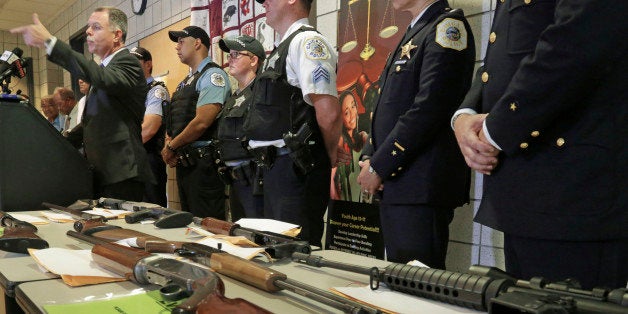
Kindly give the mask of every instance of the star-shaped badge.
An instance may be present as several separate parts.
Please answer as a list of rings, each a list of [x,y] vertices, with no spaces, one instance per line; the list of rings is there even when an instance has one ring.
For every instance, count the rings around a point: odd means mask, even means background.
[[[412,38],[409,42],[402,46],[402,48],[400,58],[401,60],[404,56],[408,59],[410,59],[410,53],[413,49],[417,48],[417,46],[412,44]]]

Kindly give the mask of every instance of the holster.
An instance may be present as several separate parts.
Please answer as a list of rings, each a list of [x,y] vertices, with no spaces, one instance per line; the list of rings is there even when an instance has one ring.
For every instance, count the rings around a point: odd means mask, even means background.
[[[252,190],[252,194],[256,196],[259,196],[264,195],[263,190],[264,181],[263,174],[263,168],[258,166],[255,170],[255,176],[252,183],[253,185]]]
[[[193,147],[188,145],[183,147],[182,147],[177,150],[177,157],[179,160],[179,165],[186,167],[195,167],[199,159],[208,158],[213,158],[215,151],[214,146],[210,145],[202,147]]]
[[[224,184],[229,185],[233,182],[231,177],[230,172],[231,167],[229,167],[223,164],[222,164],[218,166],[217,171],[219,177]]]
[[[254,178],[255,172],[254,174],[254,169],[256,169],[254,162],[250,161],[251,162],[245,162],[231,169],[231,178],[234,180],[241,181],[245,186],[249,186]]]
[[[258,168],[264,168],[269,169],[273,166],[275,159],[277,155],[277,147],[270,145],[272,146],[266,146],[254,148],[249,149],[249,151],[253,156]]]
[[[299,149],[290,152],[289,155],[298,171],[302,173],[303,175],[307,174],[314,168],[315,164],[314,158],[312,156],[310,148],[308,145],[301,145]]]

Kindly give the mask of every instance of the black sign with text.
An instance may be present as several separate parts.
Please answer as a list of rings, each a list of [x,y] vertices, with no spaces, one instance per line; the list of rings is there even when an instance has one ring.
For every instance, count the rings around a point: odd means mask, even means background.
[[[384,259],[384,247],[379,214],[379,206],[375,204],[362,203],[336,200],[332,200],[329,205],[327,221],[327,228],[325,248],[379,259]]]

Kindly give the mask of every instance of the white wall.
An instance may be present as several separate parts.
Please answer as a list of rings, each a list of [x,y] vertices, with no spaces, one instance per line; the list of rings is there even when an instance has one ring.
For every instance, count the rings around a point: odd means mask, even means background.
[[[113,0],[78,0],[67,10],[63,12],[48,26],[49,30],[61,40],[68,41],[69,37],[84,26],[91,12],[98,6],[115,6],[127,13],[129,26],[127,41],[128,46],[135,46],[137,41],[190,15],[189,0],[175,0],[149,1],[146,11],[140,16],[134,15],[131,10],[131,1]],[[503,268],[503,237],[500,233],[472,222],[472,218],[479,202],[481,191],[478,187],[481,182],[481,176],[474,179],[471,204],[457,209],[454,221],[450,226],[451,238],[447,263],[447,268],[451,270],[464,271],[472,264],[496,265]],[[50,94],[56,85],[71,86],[69,73],[46,61],[43,51],[26,47],[21,38],[6,32],[0,32],[0,41],[3,50],[10,50],[17,45],[23,49],[25,57],[30,56],[34,58],[36,101],[38,105],[41,94]],[[472,27],[478,49],[476,60],[481,60],[485,53],[492,16],[496,0],[449,0],[451,7],[463,9]],[[316,0],[315,5],[317,19],[316,23],[320,32],[329,38],[332,44],[336,45],[337,31],[337,14],[340,7],[340,0]]]

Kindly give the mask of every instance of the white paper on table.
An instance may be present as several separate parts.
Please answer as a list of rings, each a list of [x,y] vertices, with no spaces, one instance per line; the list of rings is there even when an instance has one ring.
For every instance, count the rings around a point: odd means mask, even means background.
[[[27,214],[11,213],[10,215],[16,219],[19,220],[23,221],[36,225],[40,225],[49,224],[49,221],[43,219],[39,217]]]
[[[478,311],[441,302],[393,291],[384,286],[380,286],[377,290],[371,290],[369,286],[363,286],[361,287],[334,287],[333,290],[357,300],[385,310],[389,312],[400,313],[422,313],[426,314],[457,313],[479,313]]]
[[[215,234],[208,231],[202,228],[193,226],[189,226],[187,231],[192,233],[191,236],[211,237],[215,236]]]
[[[244,228],[248,228],[263,231],[268,231],[276,233],[284,234],[284,233],[294,229],[300,228],[300,226],[293,224],[281,221],[270,219],[246,218],[242,218],[235,223],[239,225]]]
[[[103,216],[107,218],[115,219],[131,213],[133,212],[128,210],[108,209],[96,207],[93,208],[94,209],[82,211],[85,213]]]
[[[47,248],[49,249],[33,250],[30,253],[40,265],[52,273],[60,275],[85,276],[119,278],[124,278],[112,272],[110,272],[99,267],[93,260],[91,250],[75,250],[59,248]]]
[[[196,242],[197,243],[209,246],[214,248],[218,248],[218,243],[221,243],[221,250],[233,255],[249,260],[257,256],[265,257],[269,259],[270,258],[265,251],[264,248],[245,248],[234,245],[226,241],[221,240],[214,238],[206,237]]]
[[[56,222],[71,222],[75,220],[72,216],[65,214],[61,213],[49,212],[40,212],[44,217],[51,221]]]

